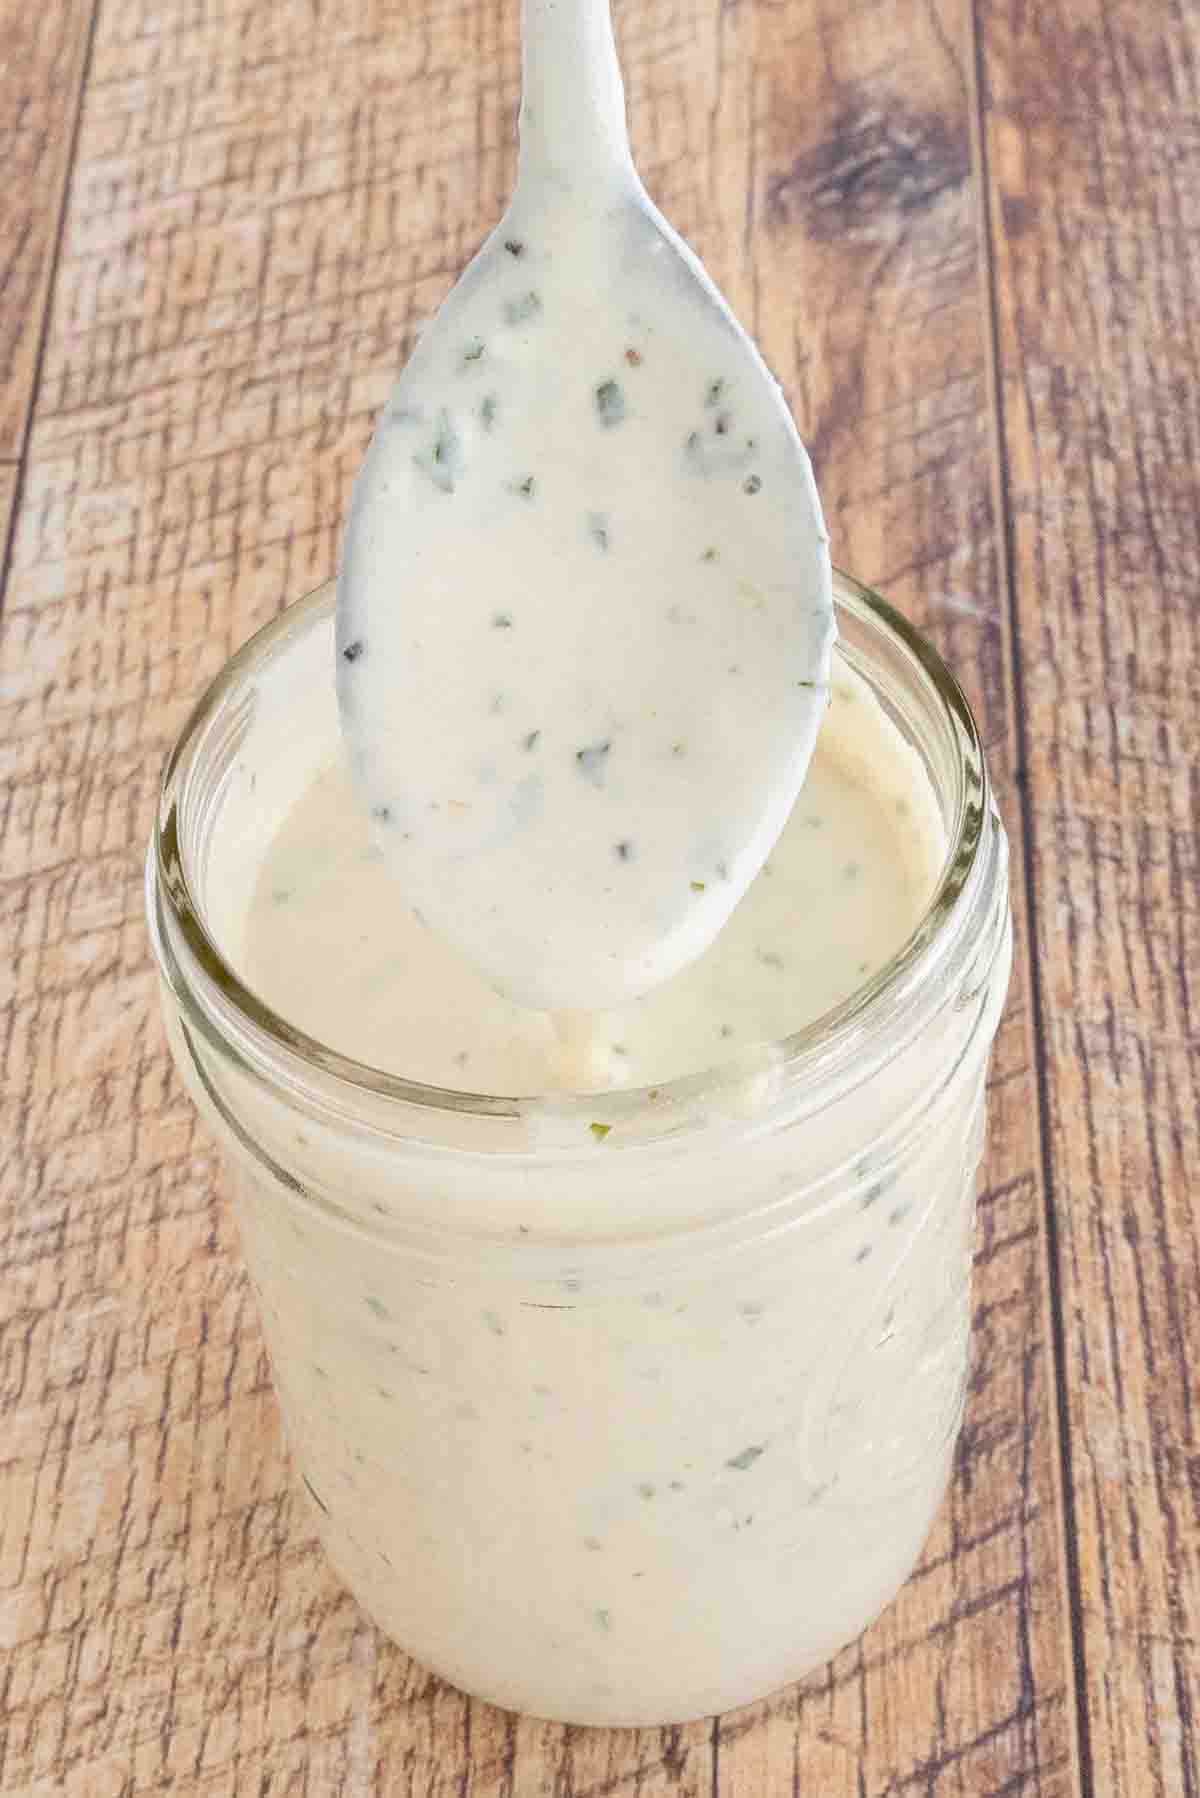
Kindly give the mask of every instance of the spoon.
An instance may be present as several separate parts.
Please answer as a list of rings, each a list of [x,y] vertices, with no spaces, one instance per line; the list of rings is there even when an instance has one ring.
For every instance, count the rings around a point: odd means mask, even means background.
[[[383,411],[354,491],[337,588],[337,677],[343,735],[380,844],[412,909],[515,1002],[551,1011],[607,1009],[639,996],[696,958],[713,939],[770,852],[802,785],[827,699],[834,626],[827,536],[809,462],[778,386],[696,258],[649,200],[633,166],[607,0],[523,0],[523,83],[518,181],[508,210],[420,338]]]

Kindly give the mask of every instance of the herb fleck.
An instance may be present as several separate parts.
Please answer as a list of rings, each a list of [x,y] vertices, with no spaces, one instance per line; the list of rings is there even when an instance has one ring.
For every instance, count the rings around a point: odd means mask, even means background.
[[[848,881],[853,881],[857,879],[861,873],[861,865],[858,861],[852,860],[845,865],[844,872],[844,878]]]
[[[626,349],[625,354],[625,360],[628,365],[632,367],[640,366],[643,359],[641,353],[635,348],[631,347]]]
[[[492,1334],[498,1337],[503,1337],[505,1333],[504,1327],[495,1311],[488,1309],[483,1313],[485,1323]]]
[[[377,821],[383,823],[389,822],[392,816],[391,806],[385,804],[378,804],[371,808],[371,817]]]
[[[497,611],[492,616],[491,623],[492,629],[507,630],[513,629],[513,619],[510,613],[502,611]]]
[[[720,1037],[727,1040],[733,1036],[733,1027],[727,1024],[720,1025]]]
[[[613,1126],[598,1122],[592,1122],[589,1126],[589,1130],[597,1142],[603,1142],[610,1132]]]
[[[780,971],[784,966],[783,957],[777,952],[759,950],[758,959],[763,965]]]
[[[706,889],[706,883],[702,881],[692,880],[690,883],[690,888],[693,893],[703,893]]]
[[[361,639],[356,639],[345,646],[342,652],[343,657],[348,663],[352,663],[361,657],[365,649],[365,642]]]
[[[282,904],[287,902],[292,898],[293,894],[292,889],[284,887],[272,890],[272,902],[276,904]]]
[[[639,1496],[645,1500],[650,1500],[656,1496],[656,1488],[654,1484],[650,1482],[640,1482],[636,1489]]]
[[[523,748],[529,752],[536,748],[542,734],[540,729],[535,729],[527,734],[523,740]]]
[[[525,252],[525,244],[520,240],[513,238],[505,239],[504,246],[505,250],[512,256],[517,259],[523,256]]]
[[[537,316],[542,311],[542,304],[537,293],[530,291],[518,299],[505,303],[503,311],[505,321],[512,326],[527,322]]]
[[[495,420],[497,407],[496,395],[490,394],[484,396],[480,403],[479,414],[482,426],[485,432],[490,432]]]
[[[714,407],[719,404],[724,393],[725,383],[723,378],[718,378],[710,382],[706,390],[705,399],[705,407]]]
[[[610,377],[596,387],[594,397],[596,410],[602,427],[611,428],[623,423],[625,415],[625,403],[623,393],[618,383]]]
[[[591,1535],[583,1539],[583,1546],[588,1550],[592,1552],[601,1552],[603,1546],[600,1540]]]
[[[435,486],[447,494],[454,491],[456,478],[461,473],[463,465],[462,445],[447,413],[443,411],[432,447],[428,455],[418,454],[413,462],[426,473]]]
[[[463,361],[464,365],[475,363],[483,357],[485,347],[482,338],[473,338],[465,347],[463,353]]]
[[[606,1609],[598,1609],[595,1614],[597,1622],[600,1628],[605,1631],[611,1631],[612,1620],[610,1611]]]
[[[714,422],[714,433],[719,436],[723,436],[728,434],[731,421],[729,414],[723,412],[718,414]]]
[[[511,491],[527,499],[531,499],[535,491],[535,478],[531,475],[514,481],[511,485]]]
[[[746,1471],[756,1462],[765,1451],[767,1444],[752,1444],[726,1462],[728,1468],[739,1471]]]
[[[628,862],[634,859],[635,852],[633,842],[624,839],[615,845],[615,853],[622,862]]]
[[[854,1260],[856,1264],[860,1264],[870,1257],[872,1250],[872,1245],[868,1244],[864,1244],[855,1253]]]
[[[584,747],[576,751],[576,761],[578,769],[583,776],[598,786],[602,784],[604,769],[611,747],[611,741],[606,740],[600,743]]]
[[[714,563],[717,559],[718,553],[715,548],[709,547],[704,550],[700,558],[703,563]]]
[[[756,474],[752,474],[743,482],[743,491],[750,496],[756,494],[761,490],[762,482],[760,477]]]
[[[368,1308],[379,1320],[390,1320],[390,1314],[385,1305],[375,1295],[367,1295],[366,1302]]]
[[[601,551],[607,551],[609,547],[609,529],[606,515],[593,512],[588,515],[588,524],[590,535]]]
[[[908,1213],[910,1208],[909,1204],[903,1204],[894,1208],[889,1215],[889,1225],[894,1226],[898,1225]]]

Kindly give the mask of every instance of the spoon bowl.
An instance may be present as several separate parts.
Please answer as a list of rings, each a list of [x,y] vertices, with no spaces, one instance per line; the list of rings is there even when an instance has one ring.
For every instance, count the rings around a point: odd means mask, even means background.
[[[605,0],[526,0],[520,175],[509,209],[419,340],[384,410],[355,490],[338,583],[338,694],[353,770],[405,901],[516,1001],[548,1010],[599,1010],[629,1001],[689,963],[711,942],[769,853],[800,790],[827,698],[834,625],[827,539],[811,469],[779,387],[693,254],[648,199],[629,156],[619,75]]]

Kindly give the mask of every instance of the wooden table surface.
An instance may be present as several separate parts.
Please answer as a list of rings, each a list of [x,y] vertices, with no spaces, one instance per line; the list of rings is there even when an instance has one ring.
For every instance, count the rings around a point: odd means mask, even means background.
[[[1200,376],[1200,12],[1182,0],[693,0],[622,0],[617,9],[637,153],[652,193],[698,249],[783,381],[815,459],[839,562],[885,590],[934,636],[978,706],[1012,847],[1018,963],[991,1079],[991,1139],[981,1192],[973,1373],[955,1481],[918,1571],[883,1619],[824,1672],[764,1704],[694,1727],[604,1734],[516,1720],[445,1688],[376,1636],[325,1566],[288,1478],[262,1349],[212,1151],[172,1073],[158,1020],[139,872],[161,757],[201,685],[251,630],[330,573],[354,467],[411,336],[497,215],[511,182],[518,47],[514,0],[0,0],[0,508],[4,521],[0,839],[3,1167],[0,1249],[0,1791],[6,1794],[395,1794],[513,1798],[900,1798],[1200,1795],[1200,1255],[1195,1202],[1200,1071]]]

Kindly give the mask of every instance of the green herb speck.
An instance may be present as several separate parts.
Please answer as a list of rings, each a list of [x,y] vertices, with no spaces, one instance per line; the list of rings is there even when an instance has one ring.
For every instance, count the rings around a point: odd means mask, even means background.
[[[365,1302],[369,1310],[380,1320],[390,1320],[390,1313],[384,1304],[375,1295],[367,1295]]]
[[[593,1552],[602,1552],[603,1545],[600,1540],[591,1535],[583,1539],[583,1545],[586,1550]]]
[[[484,1320],[490,1332],[497,1337],[503,1337],[505,1333],[504,1327],[495,1311],[488,1309],[483,1312]]]
[[[513,257],[517,259],[521,258],[525,252],[525,246],[522,241],[514,238],[505,239],[504,246],[505,250]]]
[[[717,415],[713,427],[715,435],[722,436],[728,434],[731,421],[729,414],[724,412]]]
[[[288,902],[293,896],[293,890],[289,888],[277,888],[272,891],[272,902],[275,904],[282,904]]]
[[[763,965],[776,970],[782,970],[784,966],[784,960],[778,952],[759,950],[758,959]]]
[[[607,552],[609,545],[609,529],[606,515],[599,513],[589,513],[588,518],[588,526],[591,537],[601,551]]]
[[[601,785],[606,761],[611,749],[611,740],[606,740],[597,744],[586,746],[576,751],[575,757],[578,771],[595,785]]]
[[[638,1494],[642,1499],[647,1500],[653,1499],[656,1495],[656,1488],[654,1484],[650,1482],[640,1482],[636,1489]]]
[[[348,663],[352,663],[359,659],[365,650],[365,642],[361,639],[356,639],[345,646],[342,652],[343,659]]]
[[[595,408],[602,428],[612,428],[622,423],[625,417],[625,403],[623,393],[618,383],[610,378],[596,385],[594,397]]]
[[[511,491],[526,499],[531,499],[535,492],[536,483],[533,475],[514,480],[511,484]]]
[[[523,748],[528,752],[536,748],[542,733],[540,729],[535,729],[527,734],[523,740]]]
[[[615,852],[619,860],[623,862],[628,862],[634,859],[635,852],[633,842],[624,839],[615,845]]]
[[[513,629],[513,619],[510,613],[499,611],[492,614],[491,625],[492,629],[507,630]]]
[[[703,893],[706,889],[706,883],[702,881],[692,880],[690,883],[690,890],[694,893]]]
[[[597,1622],[600,1628],[605,1631],[610,1631],[612,1623],[611,1613],[606,1609],[598,1609],[595,1614]]]
[[[604,1141],[610,1133],[612,1126],[599,1122],[593,1122],[589,1124],[589,1129],[594,1139],[598,1142]]]
[[[484,396],[480,403],[479,414],[484,431],[490,431],[495,421],[497,406],[496,395],[490,394]]]
[[[765,1452],[766,1444],[751,1444],[737,1455],[731,1458],[726,1462],[726,1466],[732,1470],[747,1471],[761,1456]]]
[[[472,364],[479,361],[483,357],[485,347],[482,338],[473,338],[465,347],[463,351],[463,365]]]
[[[845,865],[844,872],[844,877],[849,883],[855,880],[860,876],[862,869],[861,864],[857,861],[850,861]]]
[[[868,1244],[864,1244],[855,1253],[854,1260],[856,1264],[860,1264],[870,1257],[872,1250],[872,1245]]]
[[[717,560],[718,552],[714,547],[709,547],[704,550],[700,559],[704,563],[712,563]]]
[[[761,478],[756,474],[752,474],[743,482],[743,491],[750,496],[756,494],[761,490],[762,484]]]
[[[710,382],[706,390],[705,399],[706,407],[716,407],[720,402],[724,391],[725,383],[723,378],[718,378]]]
[[[541,312],[542,304],[537,293],[531,290],[519,298],[505,303],[502,314],[509,325],[517,325],[528,322]]]

